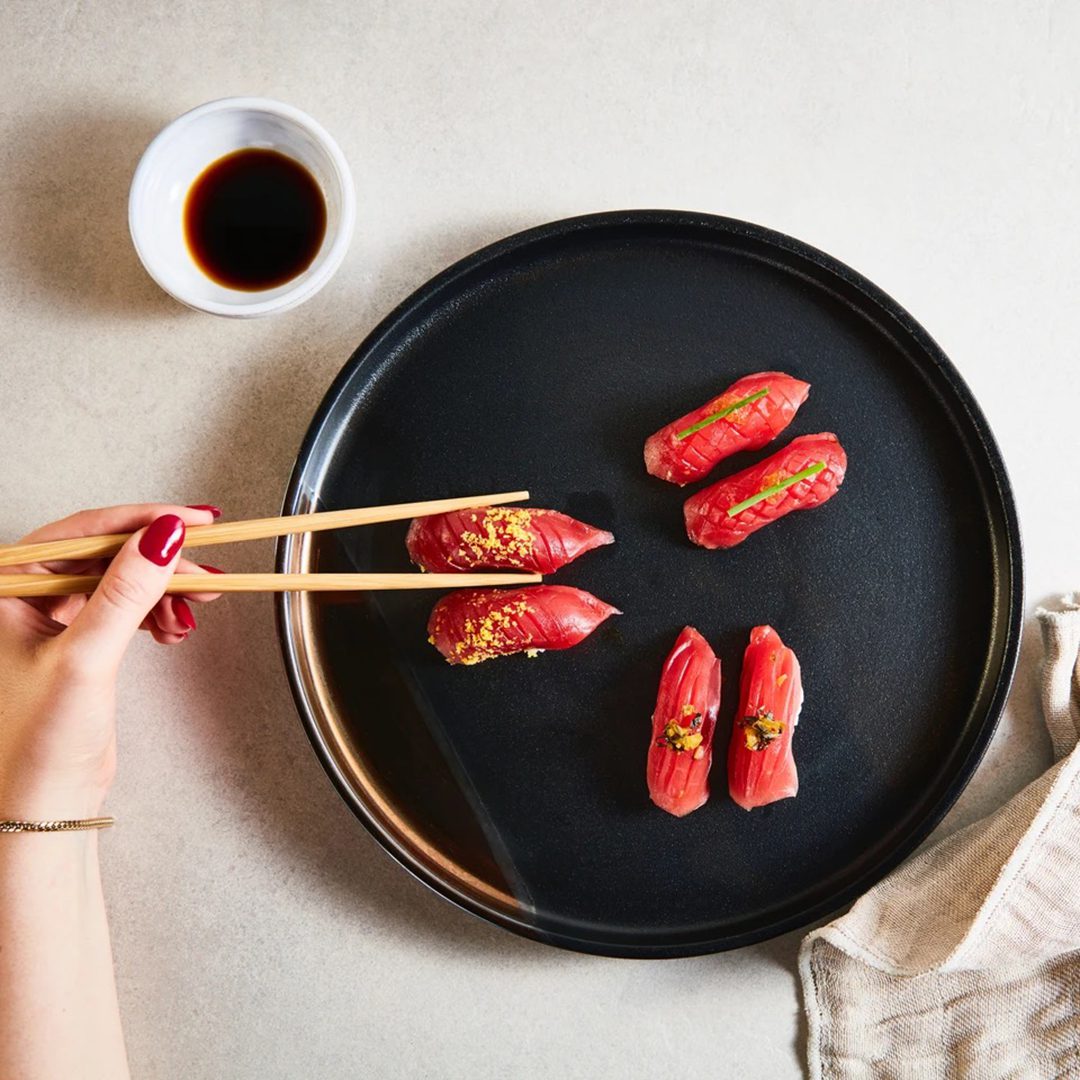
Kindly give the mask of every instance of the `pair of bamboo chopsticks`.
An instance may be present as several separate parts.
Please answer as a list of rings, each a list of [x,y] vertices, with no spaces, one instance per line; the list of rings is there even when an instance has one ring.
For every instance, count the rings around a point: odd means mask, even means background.
[[[174,574],[166,588],[166,593],[320,591],[359,591],[451,588],[535,583],[543,580],[539,574],[509,573],[438,574],[414,573],[238,574],[202,575]],[[401,520],[458,510],[528,500],[528,491],[513,492],[258,519],[191,527],[186,530],[185,547],[199,547]],[[22,565],[51,561],[101,558],[115,554],[132,534],[112,534],[0,547],[0,566]],[[15,597],[61,596],[92,592],[101,579],[93,575],[67,575],[43,573],[0,574],[0,596]]]

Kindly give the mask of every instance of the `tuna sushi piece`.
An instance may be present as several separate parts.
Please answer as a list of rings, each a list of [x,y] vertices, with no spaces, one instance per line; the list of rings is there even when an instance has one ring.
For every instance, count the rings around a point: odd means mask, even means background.
[[[800,666],[794,652],[783,644],[779,635],[772,627],[766,625],[753,628],[744,659],[740,682],[740,703],[733,727],[728,759],[729,788],[732,799],[746,810],[795,796],[798,790],[798,777],[792,750],[792,738],[803,700]]]
[[[684,503],[684,515],[688,537],[694,544],[711,549],[733,547],[764,526],[792,512],[819,506],[835,495],[844,478],[847,462],[846,455],[836,436],[830,433],[799,436],[785,447],[761,462],[699,491]]]
[[[568,649],[580,643],[610,616],[621,612],[585,591],[567,586],[537,585],[513,589],[475,589],[455,591],[440,599],[433,609],[428,624],[429,640],[451,664],[471,665],[496,657],[522,652],[534,656],[543,651]]]
[[[712,746],[721,691],[721,664],[704,638],[691,626],[681,632],[663,667],[655,711],[652,720],[652,737],[647,760],[647,782],[651,799],[660,808],[677,817],[685,816],[703,805],[709,797],[708,776],[712,762]]]
[[[757,450],[767,445],[789,425],[809,393],[811,385],[780,372],[764,372],[746,376],[699,408],[666,425],[646,441],[644,454],[647,471],[652,475],[681,486],[704,477],[722,460],[737,452]]]
[[[405,541],[412,562],[430,572],[515,569],[551,574],[593,548],[614,543],[614,535],[553,510],[503,507],[482,507],[417,518],[412,521]]]

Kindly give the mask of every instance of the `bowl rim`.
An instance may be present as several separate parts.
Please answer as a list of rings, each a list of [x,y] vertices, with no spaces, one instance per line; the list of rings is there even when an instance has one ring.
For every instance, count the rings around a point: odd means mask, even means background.
[[[143,152],[133,175],[128,195],[128,229],[137,254],[146,272],[164,291],[189,308],[225,317],[250,318],[289,310],[309,299],[325,286],[342,262],[350,244],[355,225],[356,200],[351,171],[341,148],[325,128],[308,114],[293,106],[274,99],[251,96],[236,96],[209,101],[178,116],[159,131]],[[341,219],[323,259],[317,270],[308,277],[298,276],[297,284],[272,299],[230,303],[207,299],[184,291],[164,281],[145,245],[141,241],[136,209],[137,199],[152,173],[156,156],[169,141],[206,115],[232,111],[259,112],[291,121],[311,135],[327,154],[342,193]]]

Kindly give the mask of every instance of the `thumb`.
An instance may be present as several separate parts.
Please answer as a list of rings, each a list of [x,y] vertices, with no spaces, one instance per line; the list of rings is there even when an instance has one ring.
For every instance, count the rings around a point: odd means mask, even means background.
[[[65,647],[78,650],[91,658],[96,667],[118,667],[130,641],[144,619],[162,595],[174,569],[185,538],[185,525],[181,518],[173,514],[166,514],[155,519],[148,527],[133,534],[112,560],[101,581],[82,610],[62,637]]]

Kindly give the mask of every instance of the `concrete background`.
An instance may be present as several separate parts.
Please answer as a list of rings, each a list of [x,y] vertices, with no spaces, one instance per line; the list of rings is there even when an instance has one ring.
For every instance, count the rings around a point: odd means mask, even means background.
[[[946,348],[986,409],[1013,475],[1025,533],[1029,605],[1077,585],[1077,332],[1080,7],[1055,2],[862,3],[422,2],[8,2],[0,8],[0,531],[6,540],[81,506],[154,498],[220,503],[233,518],[274,514],[307,421],[334,373],[382,314],[444,265],[500,235],[556,217],[614,207],[682,206],[747,218],[793,234],[849,262],[903,302]],[[120,711],[121,769],[111,806],[120,823],[102,847],[132,1069],[139,1078],[550,1077],[797,1077],[804,1038],[794,970],[798,933],[734,954],[676,962],[609,961],[548,950],[477,922],[426,892],[380,853],[341,805],[306,744],[280,671],[269,599],[236,596],[205,612],[191,641],[169,652],[142,641],[126,665]],[[274,320],[234,323],[185,311],[143,274],[126,235],[126,189],[142,148],[165,122],[201,101],[237,93],[272,95],[312,112],[339,140],[354,169],[360,204],[355,244],[337,278],[310,304]],[[1033,706],[1030,635],[1013,701],[990,754],[945,829],[991,809],[1045,765],[1049,752]],[[216,560],[234,570],[270,569],[270,546],[235,548]]]

